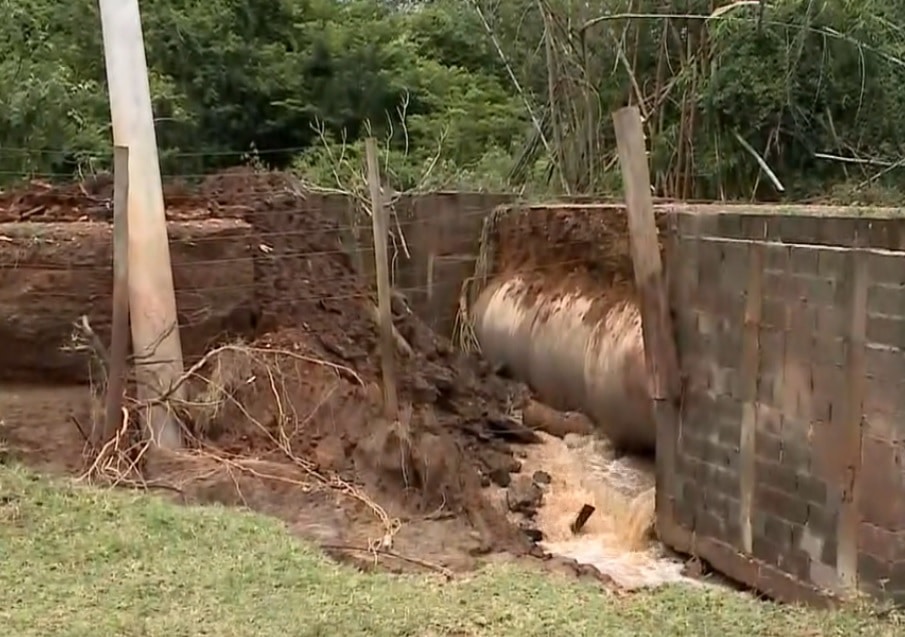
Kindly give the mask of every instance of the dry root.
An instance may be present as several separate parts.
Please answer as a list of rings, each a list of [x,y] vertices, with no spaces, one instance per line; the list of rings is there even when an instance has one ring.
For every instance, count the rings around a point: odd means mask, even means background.
[[[294,351],[230,344],[212,350],[186,372],[166,395],[150,403],[129,400],[123,408],[123,422],[113,437],[98,448],[90,448],[90,466],[79,479],[114,486],[167,489],[182,493],[181,487],[146,481],[144,476],[147,460],[162,450],[152,448],[140,425],[140,415],[163,401],[179,421],[187,444],[185,449],[166,453],[183,466],[192,468],[184,482],[202,479],[221,469],[230,475],[245,474],[260,479],[290,484],[308,490],[322,488],[334,490],[367,506],[382,523],[384,535],[369,542],[369,551],[388,555],[401,522],[391,516],[359,488],[333,473],[320,470],[315,463],[296,454],[292,447],[293,436],[321,405],[316,405],[311,414],[297,414],[288,398],[283,370],[286,362],[320,365],[364,385],[362,380],[352,369]],[[217,423],[227,407],[231,408],[266,437],[285,460],[281,464],[227,454],[205,441],[206,436]],[[257,381],[260,377],[265,378],[275,416],[269,427],[258,420],[241,401],[239,390]],[[287,463],[296,470],[286,475]],[[191,398],[185,399],[175,397],[181,392]],[[329,391],[322,402],[331,397]],[[176,390],[185,386],[184,393]]]
[[[495,274],[498,234],[498,226],[505,217],[512,214],[514,209],[510,206],[503,205],[498,207],[484,219],[479,240],[479,248],[472,276],[465,280],[461,288],[454,330],[454,342],[465,352],[480,352],[480,346],[475,333],[472,313],[474,305],[481,293],[486,287],[491,276]]]
[[[481,348],[475,332],[474,319],[472,312],[472,304],[475,297],[472,291],[475,282],[475,278],[468,278],[463,282],[460,292],[453,331],[453,340],[461,350],[467,353],[481,353]]]

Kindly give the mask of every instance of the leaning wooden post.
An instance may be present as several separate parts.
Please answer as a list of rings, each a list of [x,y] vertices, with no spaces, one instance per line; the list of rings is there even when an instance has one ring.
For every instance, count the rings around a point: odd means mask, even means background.
[[[376,140],[372,137],[368,137],[365,142],[369,189],[372,208],[372,220],[378,299],[378,325],[380,341],[385,416],[394,421],[398,414],[398,407],[394,363],[394,348],[390,285],[388,265],[387,230],[387,210],[382,198]]]
[[[183,442],[181,426],[161,398],[181,398],[186,390],[182,381],[184,369],[159,163],[157,144],[139,4],[138,0],[98,0],[114,145],[128,146],[130,178],[129,199],[129,258],[132,262],[129,273],[131,335],[135,361],[136,391],[139,399],[148,406],[144,413],[150,440],[154,446],[169,449],[180,448]]]
[[[121,146],[114,146],[113,244],[113,285],[112,332],[105,405],[105,418],[102,441],[106,442],[114,436],[122,421],[122,408],[129,339],[128,237],[129,148]]]
[[[643,338],[657,428],[657,521],[661,529],[671,518],[669,495],[675,479],[675,432],[679,422],[678,403],[680,389],[679,366],[662,266],[650,181],[650,176],[641,118],[638,108],[631,106],[616,111],[613,116],[626,202],[635,282],[640,298]]]

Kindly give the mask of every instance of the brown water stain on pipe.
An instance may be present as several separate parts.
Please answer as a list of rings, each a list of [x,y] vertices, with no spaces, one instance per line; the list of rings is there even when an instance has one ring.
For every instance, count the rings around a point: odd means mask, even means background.
[[[616,447],[626,451],[650,452],[655,448],[656,435],[644,356],[640,314],[636,303],[618,291],[611,295],[604,291],[596,295],[562,289],[556,280],[550,282],[551,292],[546,292],[543,277],[516,275],[494,279],[480,294],[473,309],[475,331],[485,356],[492,364],[505,367],[516,377],[531,386],[541,400],[557,410],[582,412],[592,420],[595,430],[609,437]]]

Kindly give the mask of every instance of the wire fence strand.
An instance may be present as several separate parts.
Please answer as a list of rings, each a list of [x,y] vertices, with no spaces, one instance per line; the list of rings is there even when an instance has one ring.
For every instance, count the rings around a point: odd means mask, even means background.
[[[284,307],[373,297],[374,250],[367,204],[361,197],[286,189],[280,185],[283,174],[249,169],[205,175],[223,189],[211,193],[202,187],[181,187],[177,196],[169,191],[167,213],[171,224],[171,260],[181,312],[191,314],[219,301],[222,307],[242,297]],[[89,194],[90,188],[72,181],[61,184],[30,184],[0,194],[0,289],[14,287],[20,303],[35,305],[48,312],[55,301],[67,309],[80,308],[89,313],[102,309],[90,306],[107,296],[112,271],[111,220],[106,214],[113,193]],[[390,228],[391,269],[395,291],[418,297],[458,294],[479,256],[483,222],[501,205],[530,207],[511,195],[445,192],[396,194],[390,201],[393,213]],[[528,264],[521,270],[526,276],[588,267],[587,239],[565,236],[550,242],[556,250],[546,262]],[[594,216],[609,205],[588,204],[573,207]],[[243,184],[234,188],[229,183],[232,178]],[[451,309],[458,300],[449,298]],[[3,148],[0,152],[23,150]]]

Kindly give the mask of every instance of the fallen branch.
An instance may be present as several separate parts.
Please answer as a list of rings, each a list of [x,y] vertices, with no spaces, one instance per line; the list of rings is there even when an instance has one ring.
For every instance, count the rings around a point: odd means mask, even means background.
[[[375,561],[382,556],[389,557],[420,566],[439,573],[449,580],[453,579],[453,572],[449,569],[439,564],[418,558],[407,556],[391,550],[368,547],[360,547],[352,545],[340,544],[320,544],[320,548],[327,550],[347,551],[367,553],[375,556]]]
[[[390,517],[384,509],[356,486],[329,472],[321,471],[314,462],[298,456],[292,448],[292,437],[329,400],[338,385],[329,388],[308,415],[300,417],[287,397],[286,382],[279,364],[274,359],[287,359],[326,367],[338,375],[355,379],[361,386],[365,383],[354,371],[347,367],[288,350],[230,344],[213,349],[192,366],[162,398],[141,402],[133,400],[123,408],[123,420],[113,437],[99,449],[89,467],[79,479],[86,480],[102,480],[111,486],[124,486],[140,489],[157,488],[171,490],[183,494],[184,490],[173,486],[147,482],[143,475],[143,465],[150,443],[142,438],[134,413],[162,403],[182,417],[181,422],[185,439],[196,446],[192,450],[171,452],[174,458],[218,465],[232,476],[234,472],[245,473],[258,479],[278,481],[308,490],[316,486],[328,488],[362,503],[372,511],[384,527],[384,535],[373,544],[382,551],[389,551],[402,524],[398,519]],[[266,470],[267,465],[278,466],[273,463],[230,455],[199,438],[191,427],[207,409],[215,418],[220,415],[224,403],[233,406],[246,421],[262,432],[275,449],[283,455],[291,467],[301,472],[308,480],[292,478]],[[236,395],[238,389],[256,379],[260,374],[266,379],[275,409],[274,427],[268,427],[254,416]],[[248,374],[231,380],[236,386],[223,386],[202,372],[207,367],[221,364],[220,356],[231,352],[251,361]],[[176,391],[179,386],[202,384],[203,390],[196,392],[194,400],[178,398]],[[234,479],[238,494],[242,497],[238,484]]]
[[[199,372],[217,356],[221,355],[225,352],[241,352],[274,355],[281,355],[301,361],[330,368],[352,378],[361,386],[365,386],[364,381],[355,371],[346,366],[284,349],[273,349],[234,344],[230,344],[218,347],[208,352],[188,370],[160,397],[156,399],[151,403],[165,403],[171,400],[180,387],[182,387],[191,379],[198,376]]]

